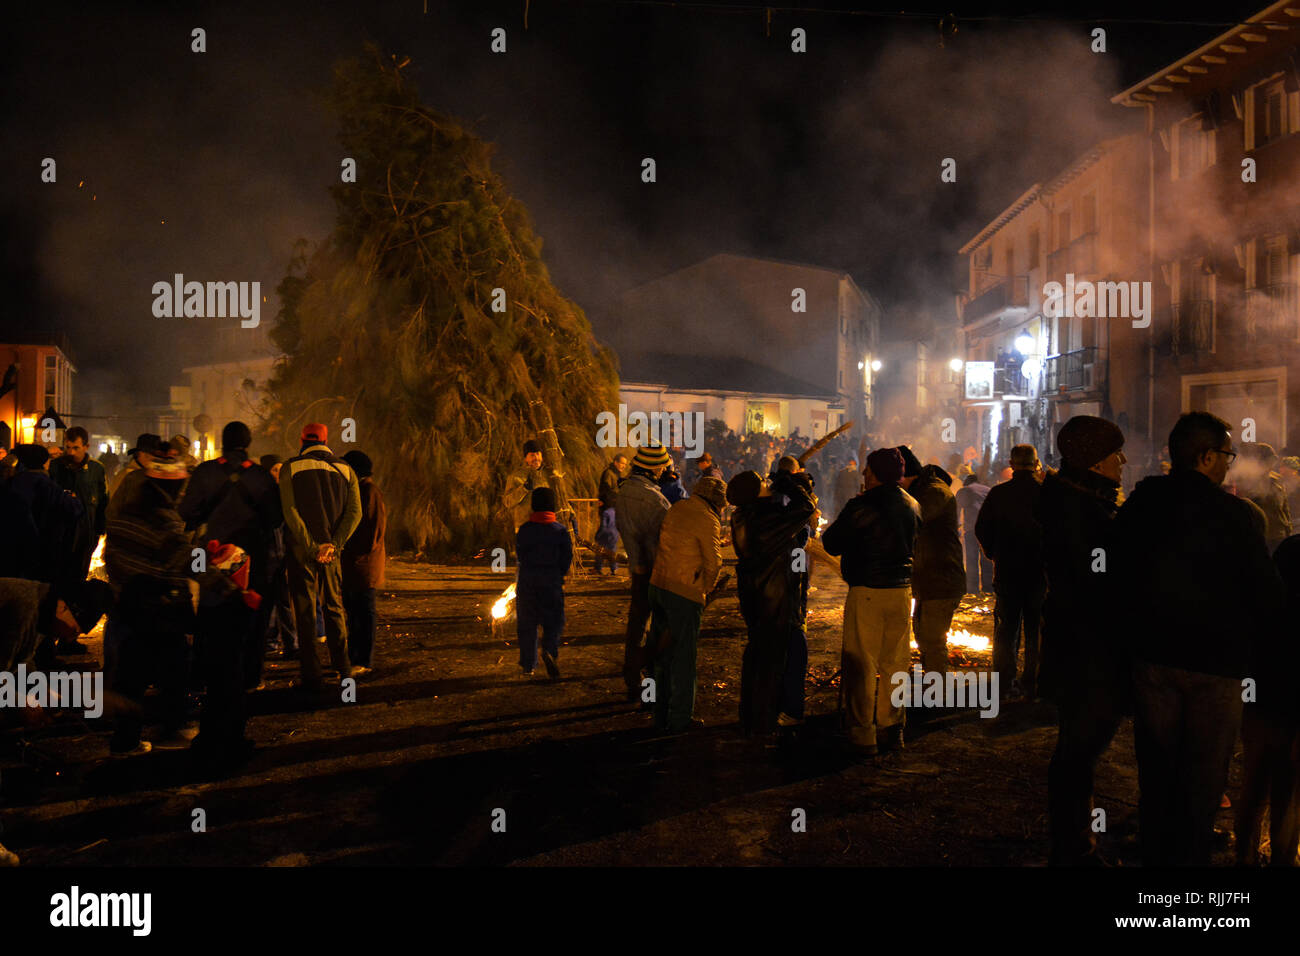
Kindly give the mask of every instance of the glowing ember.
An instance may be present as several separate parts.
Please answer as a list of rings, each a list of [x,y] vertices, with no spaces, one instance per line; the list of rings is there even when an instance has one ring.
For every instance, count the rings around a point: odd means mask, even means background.
[[[503,619],[508,615],[511,602],[514,600],[516,592],[516,585],[512,582],[498,600],[494,603],[491,613],[494,620],[499,620]]]
[[[99,576],[94,573],[104,568],[103,553],[106,540],[106,536],[101,536],[97,546],[92,556],[90,564],[90,572],[91,576]]]
[[[964,629],[949,630],[946,636],[947,643],[950,647],[954,646],[978,652],[988,652],[991,648],[991,642],[990,638],[974,634]]]

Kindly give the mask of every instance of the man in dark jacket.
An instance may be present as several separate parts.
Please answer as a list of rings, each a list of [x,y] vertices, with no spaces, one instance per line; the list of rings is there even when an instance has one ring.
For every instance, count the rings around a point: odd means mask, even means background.
[[[1141,841],[1144,865],[1209,865],[1213,850],[1213,824],[1224,789],[1242,712],[1244,679],[1249,675],[1251,642],[1272,625],[1281,605],[1281,584],[1247,502],[1226,493],[1221,486],[1234,455],[1229,424],[1207,412],[1184,414],[1170,433],[1171,473],[1142,480],[1117,516],[1114,573],[1123,590],[1122,619],[1131,629],[1135,657],[1135,738],[1139,771]]]
[[[912,559],[921,524],[920,506],[900,485],[904,469],[903,457],[897,448],[883,448],[867,456],[863,493],[853,498],[821,537],[827,553],[841,557],[841,573],[849,588],[844,617],[842,681],[850,742],[860,755],[877,754],[879,746],[901,748],[905,712],[892,704],[889,682],[894,674],[908,671]]]
[[[920,507],[922,524],[915,545],[910,589],[914,598],[913,629],[925,672],[946,673],[948,662],[946,639],[953,615],[967,590],[955,496],[951,489],[951,476],[938,465],[922,466],[909,447],[900,445],[899,450],[905,462],[903,486]]]
[[[658,478],[671,459],[662,446],[652,445],[637,450],[632,463],[632,473],[620,486],[615,505],[617,527],[628,555],[631,595],[625,639],[624,679],[629,698],[635,700],[640,694],[641,672],[646,663],[642,649],[642,641],[650,614],[648,590],[657,552],[661,525],[670,505],[658,488]]]
[[[732,539],[737,556],[737,589],[741,610],[746,622],[748,639],[742,658],[741,725],[745,733],[772,734],[780,724],[795,724],[803,719],[807,649],[804,625],[807,559],[799,560],[796,551],[807,543],[816,506],[806,472],[778,471],[767,488],[756,471],[738,474],[728,486],[727,501],[736,507],[731,517]]]
[[[267,471],[250,459],[247,450],[251,442],[251,431],[245,423],[233,420],[222,427],[222,456],[199,464],[193,471],[177,510],[201,546],[213,540],[241,548],[250,558],[250,589],[266,597],[272,590],[270,557],[275,531],[283,522],[279,489]],[[238,643],[238,659],[245,691],[260,685],[265,651],[264,642],[272,603],[265,601],[254,611],[241,604],[222,608],[222,614],[205,616],[210,621],[220,616],[220,628],[235,627],[243,637]],[[231,645],[230,634],[222,632],[213,639],[223,650]]]
[[[85,429],[76,425],[65,432],[64,453],[49,464],[50,478],[60,487],[75,494],[83,506],[84,539],[79,544],[76,554],[76,564],[81,581],[87,577],[92,556],[105,530],[108,498],[105,473],[102,465],[90,457],[88,448],[89,436]]]
[[[1074,416],[1061,427],[1056,442],[1062,461],[1061,469],[1044,477],[1036,513],[1042,536],[1048,588],[1043,610],[1042,657],[1037,690],[1058,703],[1058,738],[1049,769],[1048,791],[1051,863],[1062,866],[1100,862],[1091,825],[1095,764],[1111,743],[1127,706],[1128,659],[1115,625],[1111,581],[1105,562],[1111,547],[1112,522],[1117,509],[1124,463],[1122,431],[1111,422],[1092,416]]]
[[[601,474],[598,491],[599,507],[599,528],[594,537],[595,543],[605,551],[597,551],[595,562],[595,574],[600,575],[603,562],[609,564],[611,577],[617,573],[616,552],[618,545],[618,533],[616,522],[615,503],[620,485],[627,473],[628,459],[624,454],[617,454]]]
[[[1002,695],[1034,697],[1037,691],[1041,615],[1046,586],[1041,528],[1035,515],[1041,494],[1041,486],[1037,476],[1040,466],[1036,450],[1031,444],[1013,446],[1010,455],[1013,478],[989,490],[976,523],[975,533],[981,547],[994,564],[995,617],[994,662]],[[1025,662],[1022,681],[1015,678],[1023,623]]]
[[[558,655],[565,618],[563,583],[573,561],[572,541],[568,532],[556,519],[556,493],[548,487],[534,489],[530,496],[531,516],[519,529],[516,538],[516,552],[519,560],[516,586],[517,634],[520,646],[520,666],[524,677],[532,676],[535,668],[538,648],[538,631],[540,627],[543,663],[551,680],[559,679]]]
[[[309,693],[318,693],[322,687],[320,664],[316,649],[318,596],[324,607],[325,630],[333,665],[341,681],[350,677],[352,669],[347,649],[347,628],[342,596],[341,552],[362,518],[359,483],[353,468],[334,456],[326,443],[328,431],[324,424],[314,423],[303,427],[301,454],[282,465],[279,487],[288,540],[287,562],[302,666],[302,687]]]
[[[373,464],[369,456],[356,449],[345,454],[344,459],[359,478],[362,519],[344,547],[343,556],[343,600],[348,623],[348,649],[355,677],[371,671],[376,621],[376,591],[384,586],[386,559],[386,508],[380,490],[373,480]]]

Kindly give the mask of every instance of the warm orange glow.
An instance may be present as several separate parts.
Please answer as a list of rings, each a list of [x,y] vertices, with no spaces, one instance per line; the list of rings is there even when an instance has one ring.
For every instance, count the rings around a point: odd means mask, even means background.
[[[500,620],[506,617],[509,612],[510,603],[515,599],[516,587],[514,583],[511,583],[498,600],[494,604],[491,612],[493,620]]]

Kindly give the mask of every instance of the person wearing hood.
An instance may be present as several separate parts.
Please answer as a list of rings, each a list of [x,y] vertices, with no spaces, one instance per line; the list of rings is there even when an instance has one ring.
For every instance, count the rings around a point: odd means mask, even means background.
[[[910,590],[916,603],[913,613],[913,629],[925,672],[946,673],[948,664],[947,635],[954,614],[966,592],[966,577],[956,501],[950,475],[939,465],[922,465],[907,445],[897,448],[906,463],[901,484],[921,508],[921,525],[915,544]]]
[[[1113,551],[1114,521],[1119,505],[1124,463],[1124,435],[1118,426],[1097,416],[1074,416],[1060,428],[1056,441],[1062,467],[1044,478],[1035,513],[1041,531],[1048,588],[1044,603],[1038,692],[1057,703],[1058,735],[1047,778],[1051,865],[1094,865],[1101,862],[1092,828],[1094,778],[1097,762],[1108,748],[1130,703],[1128,651],[1115,623],[1113,569],[1106,569],[1105,557]]]
[[[1041,528],[1035,516],[1042,489],[1037,477],[1040,467],[1036,448],[1022,443],[1011,448],[1012,479],[989,490],[976,523],[975,534],[984,552],[994,563],[995,620],[994,663],[1002,695],[1021,696],[1032,700],[1037,694],[1042,605],[1046,588]],[[1025,647],[1023,680],[1016,680],[1022,623]]]
[[[347,622],[342,600],[341,552],[363,517],[359,481],[351,466],[335,456],[326,443],[328,432],[326,425],[316,422],[303,427],[301,453],[283,464],[278,484],[288,537],[287,563],[302,667],[301,683],[310,695],[322,689],[321,668],[316,649],[318,600],[323,607],[325,632],[333,665],[341,682],[353,675],[347,647]]]
[[[655,697],[654,706],[655,727],[676,734],[701,723],[693,716],[696,685],[697,644],[704,605],[721,572],[721,514],[726,505],[726,483],[715,477],[704,477],[695,485],[692,495],[675,503],[663,518],[658,540],[658,551],[647,592],[653,617],[652,634],[667,632],[669,645],[654,656]]]
[[[689,496],[679,474],[670,458],[668,463],[658,480],[659,488],[664,497],[671,505]]]
[[[742,472],[728,484],[727,501],[735,507],[731,516],[732,541],[737,555],[737,591],[749,638],[742,656],[741,725],[745,733],[771,734],[780,726],[790,726],[803,721],[807,650],[804,622],[807,590],[807,559],[797,561],[797,549],[805,547],[810,535],[809,526],[817,512],[809,477],[805,472],[778,470],[767,483],[755,472]]]
[[[630,474],[620,485],[615,500],[616,525],[628,557],[631,595],[625,636],[624,679],[629,699],[636,700],[641,693],[641,676],[646,663],[642,643],[650,613],[648,589],[657,554],[660,529],[670,505],[658,487],[658,478],[670,461],[667,451],[659,445],[650,445],[636,450]]]

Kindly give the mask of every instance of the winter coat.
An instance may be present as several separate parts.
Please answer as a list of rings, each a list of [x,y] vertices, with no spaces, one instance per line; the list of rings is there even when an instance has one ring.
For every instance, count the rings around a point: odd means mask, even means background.
[[[343,590],[354,593],[383,587],[385,582],[386,554],[385,538],[386,532],[386,508],[380,490],[371,477],[360,478],[361,520],[342,551]]]
[[[722,567],[721,542],[721,523],[718,515],[702,497],[694,496],[673,504],[663,519],[650,584],[663,590],[671,592],[703,606],[709,591],[714,587]]]
[[[517,582],[520,590],[552,591],[562,589],[564,578],[571,566],[573,555],[572,542],[568,530],[554,518],[553,514],[538,512],[520,527],[516,536],[516,552],[518,560]]]
[[[857,468],[847,467],[836,473],[833,483],[834,506],[837,514],[855,497],[862,491],[862,474]]]
[[[1041,532],[1048,589],[1043,608],[1043,625],[1039,688],[1047,696],[1076,695],[1099,683],[1126,697],[1129,683],[1129,652],[1117,626],[1113,566],[1101,572],[1099,561],[1112,556],[1113,520],[1118,508],[1119,485],[1093,471],[1064,467],[1058,472],[1045,475],[1035,513]]]
[[[660,480],[659,487],[661,492],[670,505],[690,496],[685,489],[679,475],[666,471]]]
[[[670,507],[669,503],[652,480],[637,470],[621,484],[615,503],[616,523],[618,531],[628,555],[629,566],[632,573],[649,573],[655,564],[661,525]]]
[[[550,487],[546,473],[541,469],[532,469],[525,465],[512,473],[507,480],[503,498],[506,508],[511,510],[512,526],[516,529],[529,520],[532,513],[531,494],[533,490],[543,487]]]
[[[614,507],[615,502],[622,477],[616,467],[612,463],[601,473],[598,491],[599,506],[601,510]]]
[[[990,490],[989,486],[977,482],[973,482],[955,491],[954,495],[957,505],[964,535],[974,535],[978,516]]]
[[[748,641],[742,660],[741,717],[742,729],[764,733],[775,731],[780,710],[782,682],[791,633],[802,627],[806,608],[807,570],[797,571],[795,550],[806,545],[809,535],[808,523],[816,508],[808,483],[792,473],[779,472],[773,480],[772,495],[757,498],[750,504],[736,509],[731,516],[732,541],[737,555],[737,588],[741,610],[747,626]]]
[[[0,527],[4,532],[5,543],[0,552],[0,577],[23,578],[52,583],[75,577],[80,568],[69,560],[75,549],[84,516],[84,509],[79,499],[58,487],[43,470],[28,470],[19,465],[18,470],[0,492]]]
[[[1273,624],[1282,602],[1282,586],[1262,535],[1251,523],[1250,504],[1227,493],[1200,472],[1178,468],[1168,475],[1149,477],[1140,482],[1116,517],[1114,557],[1111,570],[1121,591],[1121,625],[1127,630],[1135,654],[1143,660],[1195,672],[1235,678],[1247,677],[1251,641]]]
[[[255,590],[261,590],[269,580],[269,553],[273,545],[274,532],[283,522],[279,488],[269,472],[244,456],[221,457],[200,464],[192,474],[177,509],[189,530],[204,529],[198,537],[202,545],[212,540],[237,545],[250,556],[252,573],[256,581]]]
[[[919,506],[921,513],[921,527],[915,542],[911,580],[913,596],[918,600],[961,598],[966,594],[966,578],[955,496],[951,488],[952,479],[945,470],[935,464],[923,467],[907,491]]]
[[[831,556],[841,556],[841,574],[850,587],[867,587],[877,589],[909,587],[911,580],[915,543],[921,527],[920,506],[900,485],[882,483],[853,498],[823,534],[822,544]]]
[[[1040,589],[1045,583],[1042,529],[1035,516],[1043,489],[1030,470],[1015,470],[1011,479],[989,490],[976,520],[975,532],[984,553],[994,564],[994,588]]]
[[[59,487],[74,493],[81,502],[85,511],[83,519],[90,537],[95,538],[104,533],[106,525],[106,512],[108,501],[105,472],[101,464],[87,456],[79,467],[73,464],[69,455],[63,455],[49,463],[49,476]]]
[[[307,447],[302,454],[282,464],[279,480],[281,503],[288,534],[287,545],[301,565],[314,562],[318,548],[325,544],[333,544],[337,552],[341,552],[360,521],[362,513],[358,478],[347,463],[335,457],[327,446],[318,444]]]

